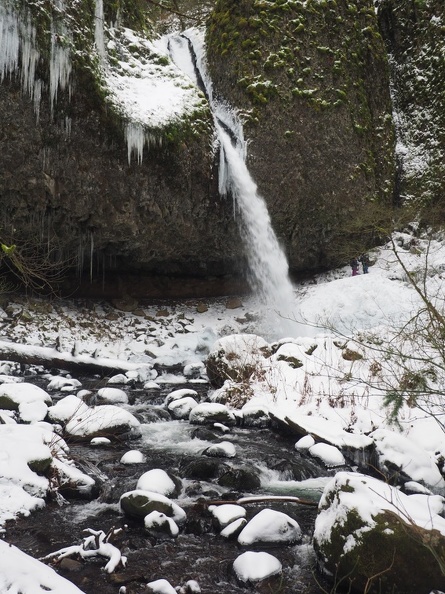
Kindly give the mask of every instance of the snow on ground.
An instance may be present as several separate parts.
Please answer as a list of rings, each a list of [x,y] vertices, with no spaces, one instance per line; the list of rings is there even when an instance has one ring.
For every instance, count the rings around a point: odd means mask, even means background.
[[[264,407],[278,416],[289,417],[300,423],[311,424],[311,431],[322,434],[330,431],[329,441],[339,447],[347,439],[359,443],[375,438],[381,460],[391,461],[413,472],[413,480],[423,483],[437,493],[442,493],[444,481],[437,472],[437,462],[445,453],[444,432],[431,412],[412,407],[401,407],[400,429],[387,423],[388,412],[381,404],[390,370],[380,370],[377,379],[373,375],[388,357],[386,346],[406,348],[412,354],[413,343],[396,337],[396,330],[420,308],[420,300],[407,279],[407,272],[420,279],[438,307],[442,306],[445,245],[440,239],[430,242],[399,233],[394,237],[406,270],[397,261],[390,245],[372,252],[369,274],[352,277],[349,267],[340,268],[295,287],[295,318],[306,323],[304,335],[283,339],[279,336],[263,335],[269,343],[279,340],[275,355],[265,360],[264,374],[256,382],[249,405]],[[119,381],[146,380],[160,384],[168,380],[170,374],[155,371],[154,364],[179,365],[192,371],[192,381],[203,381],[205,377],[203,364],[217,339],[233,334],[261,334],[262,322],[268,314],[254,297],[242,297],[242,305],[236,309],[227,309],[225,299],[141,305],[132,313],[117,310],[109,303],[80,304],[74,301],[54,301],[44,307],[40,300],[17,299],[6,308],[6,315],[0,315],[0,339],[21,345],[22,352],[44,346],[52,351],[57,343],[59,356],[109,358],[131,364]],[[36,485],[35,494],[16,498],[21,509],[10,508],[11,494],[0,491],[0,507],[6,518],[30,511],[41,504],[44,486]],[[49,409],[56,420],[67,420],[74,408],[78,414],[82,404],[72,393]],[[18,366],[4,361],[0,366],[2,385],[17,381]],[[48,386],[69,386],[74,394],[80,387],[76,382],[63,382],[71,379],[69,375],[48,377]],[[23,468],[23,481],[29,483],[29,468],[21,463],[13,464],[16,474]],[[358,331],[363,338],[368,333],[374,338],[359,344],[350,337]],[[2,446],[2,460],[8,468],[12,467],[4,455],[12,456],[11,450]],[[14,423],[14,412],[2,414],[6,423]],[[0,426],[5,433],[11,425],[16,430],[33,428],[8,424]],[[180,431],[182,427],[177,420],[170,424],[170,431]],[[438,371],[434,380],[440,390],[443,379]],[[439,396],[434,412],[443,417]],[[286,361],[290,356],[302,363],[292,366]],[[319,453],[324,459],[334,456],[331,450]],[[346,351],[358,353],[359,357],[344,357]],[[184,439],[172,437],[172,443]],[[16,554],[11,547],[11,560]]]

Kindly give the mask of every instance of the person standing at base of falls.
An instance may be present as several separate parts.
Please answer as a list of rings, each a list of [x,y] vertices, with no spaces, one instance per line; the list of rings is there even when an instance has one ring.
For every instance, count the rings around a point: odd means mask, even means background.
[[[357,258],[355,257],[353,257],[350,262],[350,264],[352,272],[352,276],[356,276],[358,273],[359,263]]]
[[[361,254],[359,258],[360,263],[361,262],[363,270],[363,274],[367,274],[368,273],[369,263],[369,258],[367,254]]]

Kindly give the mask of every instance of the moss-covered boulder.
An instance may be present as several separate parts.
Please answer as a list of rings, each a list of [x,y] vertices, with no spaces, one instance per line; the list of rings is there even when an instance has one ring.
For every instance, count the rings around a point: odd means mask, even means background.
[[[444,501],[441,496],[414,495],[406,496],[398,490],[379,480],[355,473],[339,472],[326,487],[319,504],[319,510],[315,525],[314,546],[322,571],[351,592],[360,593],[367,592],[371,593],[390,592],[397,594],[428,594],[433,590],[445,590],[445,519],[438,514],[443,513]]]
[[[133,517],[142,519],[154,511],[161,513],[174,520],[177,524],[181,524],[185,522],[186,516],[184,510],[175,503],[165,496],[158,493],[138,489],[130,492],[124,493],[120,499],[120,507],[125,514]]]

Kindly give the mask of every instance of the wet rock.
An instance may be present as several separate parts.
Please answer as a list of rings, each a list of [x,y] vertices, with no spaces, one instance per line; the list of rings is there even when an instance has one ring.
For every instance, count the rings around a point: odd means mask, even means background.
[[[218,480],[218,484],[225,487],[238,492],[251,492],[260,488],[261,482],[258,476],[253,471],[244,469],[230,469],[221,476]]]
[[[202,458],[190,462],[182,469],[182,473],[187,479],[208,481],[216,478],[220,475],[223,468],[226,468],[217,460]]]

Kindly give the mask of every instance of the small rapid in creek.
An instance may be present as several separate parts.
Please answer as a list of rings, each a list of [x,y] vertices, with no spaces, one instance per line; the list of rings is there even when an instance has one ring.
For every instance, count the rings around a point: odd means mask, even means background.
[[[129,559],[125,568],[119,567],[110,574],[103,571],[105,561],[98,556],[81,562],[75,558],[64,559],[55,566],[59,573],[74,583],[86,594],[139,594],[145,592],[145,583],[165,578],[177,589],[191,580],[198,583],[202,594],[238,594],[252,592],[279,592],[283,594],[317,594],[322,592],[323,577],[317,575],[311,539],[316,513],[316,507],[277,500],[276,495],[292,495],[316,502],[324,486],[332,473],[314,459],[306,457],[294,448],[294,440],[268,428],[234,426],[229,430],[216,425],[193,425],[187,421],[172,420],[165,404],[167,395],[178,388],[177,384],[163,386],[162,390],[145,390],[125,386],[130,404],[121,405],[141,420],[141,437],[128,441],[119,441],[97,446],[86,442],[69,442],[70,454],[77,466],[96,480],[95,499],[81,499],[69,497],[62,503],[61,498],[48,502],[43,509],[7,526],[7,540],[35,558],[41,558],[64,547],[81,543],[87,529],[109,531],[112,527],[124,529],[113,543]],[[177,538],[155,537],[147,532],[142,521],[124,515],[119,505],[120,496],[134,489],[140,476],[151,469],[163,469],[172,476],[179,487],[175,502],[185,510],[188,517]],[[284,545],[268,543],[251,547],[240,546],[235,540],[222,537],[208,506],[215,501],[233,501],[246,496],[254,496],[258,500],[245,505],[248,520],[265,508],[284,512],[299,523],[304,537],[298,544]],[[243,551],[252,550],[270,551],[282,563],[283,574],[252,586],[237,580],[233,570],[233,562]],[[231,442],[236,449],[236,456],[231,458],[205,456],[208,447],[223,440]],[[122,456],[133,449],[142,452],[145,462],[138,464],[121,463]],[[205,384],[189,384],[181,387],[199,392],[201,398],[205,399],[209,387]],[[98,379],[80,378],[85,388],[98,387]],[[52,395],[54,402],[67,394],[61,392]],[[38,376],[31,381],[39,384]]]

